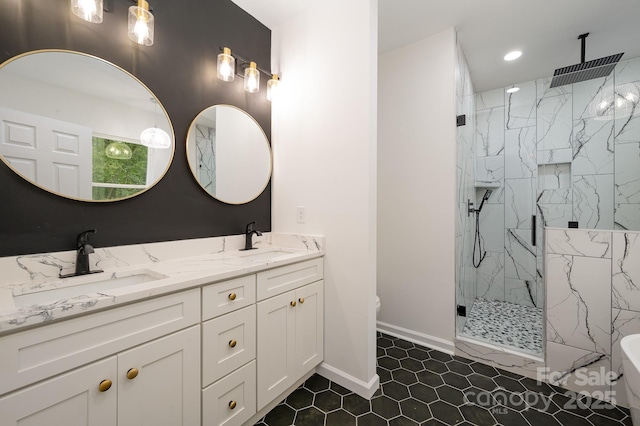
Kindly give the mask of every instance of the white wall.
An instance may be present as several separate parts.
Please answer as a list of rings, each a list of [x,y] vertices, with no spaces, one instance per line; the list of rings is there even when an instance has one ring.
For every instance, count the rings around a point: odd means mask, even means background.
[[[378,118],[378,291],[382,304],[378,325],[381,329],[449,351],[453,351],[455,299],[454,243],[455,239],[456,153],[454,72],[455,58],[455,33],[452,29],[379,56]]]
[[[302,12],[272,29],[273,70],[282,74],[281,89],[273,103],[273,142],[274,162],[272,212],[274,232],[320,234],[326,236],[325,280],[325,360],[320,373],[365,396],[369,396],[377,389],[375,332],[376,238],[376,102],[377,60],[377,0],[330,0],[311,4]],[[306,224],[296,223],[296,206],[306,206]]]

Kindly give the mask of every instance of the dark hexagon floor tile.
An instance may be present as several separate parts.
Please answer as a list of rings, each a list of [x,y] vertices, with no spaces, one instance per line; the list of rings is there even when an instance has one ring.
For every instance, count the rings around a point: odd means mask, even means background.
[[[400,406],[402,414],[407,417],[413,420],[418,422],[422,422],[428,420],[431,416],[431,412],[426,404],[414,398],[410,398],[400,402]]]
[[[438,399],[438,395],[434,389],[422,383],[415,383],[417,384],[410,385],[408,389],[412,397],[417,399],[423,402],[428,403],[434,402]]]
[[[535,426],[539,425],[544,426],[561,426],[560,424],[551,414],[534,409],[530,409],[522,412],[523,417],[532,425]]]
[[[337,393],[341,395],[346,395],[351,393],[351,391],[340,385],[334,382],[331,382],[330,389]]]
[[[446,426],[448,425],[444,423],[439,420],[432,418],[421,424],[423,425],[420,426]]]
[[[368,413],[364,415],[357,418],[357,426],[388,426],[388,421],[378,416],[374,413]]]
[[[289,426],[293,423],[295,416],[296,412],[291,408],[285,405],[281,404],[272,409],[264,418],[264,423],[268,426]]]
[[[393,342],[396,347],[403,349],[409,349],[414,348],[414,344],[411,342],[405,340],[399,339],[398,339]]]
[[[411,358],[405,358],[400,361],[401,366],[406,369],[414,372],[418,372],[424,370],[424,367],[422,362]]]
[[[460,406],[466,402],[464,395],[462,391],[452,387],[448,385],[444,385],[439,387],[435,389],[440,399],[449,403],[456,406]]]
[[[330,390],[325,390],[315,395],[314,406],[315,406],[326,413],[340,408],[341,404],[341,397],[336,393]]]
[[[422,361],[430,358],[429,352],[426,350],[421,349],[416,347],[417,348],[409,349],[407,352],[409,357],[413,358],[414,359]]]
[[[376,352],[376,358],[378,358],[385,355],[386,353],[385,349],[381,347],[377,347]]]
[[[433,349],[430,353],[430,357],[436,360],[443,362],[447,362],[452,360],[453,358],[451,355],[441,352],[434,350]]]
[[[397,401],[394,400],[385,396],[380,396],[382,397],[375,398],[371,400],[371,407],[373,412],[384,418],[388,420],[400,415],[400,409]]]
[[[327,414],[326,419],[325,426],[356,426],[356,417],[344,410],[338,410],[331,413]]]
[[[594,426],[617,426],[621,424],[621,420],[611,419],[613,418],[603,416],[599,414],[593,414],[587,418]]]
[[[403,384],[408,385],[412,384],[417,382],[417,378],[415,373],[411,371],[401,368],[396,370],[392,371],[392,376],[394,380]]]
[[[522,393],[527,389],[518,381],[508,377],[504,376],[498,376],[493,378],[493,379],[497,385],[509,391]]]
[[[389,356],[385,356],[378,359],[378,365],[389,370],[393,370],[399,368],[400,368],[400,364],[398,360],[390,357]]]
[[[446,365],[450,371],[463,375],[468,375],[472,373],[473,373],[473,370],[468,366],[470,365],[455,360],[453,361],[447,362]]]
[[[444,373],[449,371],[445,364],[442,362],[434,359],[430,359],[422,362],[425,368],[426,369],[433,372],[438,373]]]
[[[393,347],[393,342],[389,339],[385,337],[381,337],[377,339],[377,346],[383,348]]]
[[[466,420],[475,425],[493,425],[495,421],[490,412],[485,408],[470,404],[466,404],[458,408]]]
[[[443,401],[437,401],[429,405],[432,415],[435,419],[439,420],[448,425],[454,425],[464,420],[457,407]]]
[[[304,387],[314,392],[318,392],[329,388],[330,381],[327,379],[317,374],[315,374],[305,381]]]
[[[315,426],[324,424],[325,418],[325,414],[321,412],[321,411],[314,407],[311,407],[304,409],[297,412],[294,425],[299,426]]]
[[[407,386],[395,381],[392,381],[382,385],[383,394],[398,401],[400,401],[409,397],[409,391]]]
[[[519,381],[523,386],[529,390],[534,392],[541,393],[544,395],[549,396],[553,394],[554,390],[546,383],[542,382],[537,382],[539,381],[526,377],[522,377]]]
[[[491,378],[499,375],[497,369],[491,366],[477,362],[473,362],[475,363],[470,364],[470,367],[477,373]]]
[[[392,376],[390,371],[383,368],[377,368],[377,373],[380,379],[380,383],[384,383],[392,380]]]
[[[611,404],[605,401],[584,396],[580,398],[580,402],[587,406],[594,412],[600,415],[611,418],[617,420],[622,420],[629,415],[623,407],[618,407]]]
[[[357,416],[369,412],[371,408],[370,405],[370,401],[356,394],[350,394],[343,397],[343,408],[349,412]]]
[[[491,413],[496,420],[498,424],[502,425],[515,426],[530,426],[521,413],[517,412],[505,407],[498,406],[491,409]]]
[[[423,383],[432,387],[436,387],[444,383],[440,375],[431,371],[422,371],[417,373],[417,377],[420,383]]]
[[[491,379],[485,376],[475,373],[473,373],[465,377],[474,386],[481,389],[485,390],[490,391],[494,390],[497,386],[495,382]]]
[[[463,390],[471,386],[468,380],[463,376],[459,374],[451,372],[446,373],[442,374],[442,378],[444,381],[446,383],[461,390]]]
[[[561,410],[553,415],[560,424],[564,426],[593,426],[590,422],[584,418],[574,414]]]
[[[553,414],[559,410],[558,406],[551,400],[549,396],[531,391],[527,391],[521,394],[528,406],[540,411],[542,411],[548,414]]]
[[[507,377],[517,380],[522,378],[523,376],[519,374],[515,373],[502,369],[497,369],[500,374]]]
[[[307,389],[301,387],[297,389],[286,398],[286,403],[295,409],[299,409],[308,407],[312,405],[313,401],[314,394]]]
[[[408,357],[407,351],[396,347],[394,347],[386,349],[386,355],[399,360],[403,359]]]
[[[419,426],[419,423],[416,422],[408,418],[403,416],[399,416],[389,421],[389,425],[392,426]]]

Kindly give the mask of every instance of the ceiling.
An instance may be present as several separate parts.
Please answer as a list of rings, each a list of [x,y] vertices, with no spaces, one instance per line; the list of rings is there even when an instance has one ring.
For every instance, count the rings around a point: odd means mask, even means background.
[[[625,51],[622,60],[640,57],[640,0],[379,0],[379,54],[384,53],[438,33],[448,28],[455,27],[469,66],[476,91],[482,91],[550,76],[555,69],[580,62],[580,42],[576,36],[588,32],[586,61]],[[273,0],[266,3],[262,0],[233,0],[271,29],[308,5],[311,1],[289,0]],[[505,62],[502,57],[511,50],[522,50],[522,58],[512,62]]]

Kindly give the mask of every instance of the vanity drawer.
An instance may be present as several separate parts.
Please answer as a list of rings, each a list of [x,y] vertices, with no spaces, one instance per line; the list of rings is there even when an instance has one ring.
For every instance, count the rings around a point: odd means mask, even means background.
[[[178,293],[54,323],[0,338],[0,394],[10,391],[96,360],[193,325],[200,322],[200,296],[199,289],[195,289]]]
[[[212,383],[255,358],[256,354],[256,306],[253,305],[203,323],[202,354],[202,381],[203,387]]]
[[[311,260],[280,267],[257,273],[257,299],[261,300],[284,293],[288,291],[319,280],[323,279],[323,258],[320,258]]]
[[[202,290],[202,320],[204,321],[250,305],[255,303],[256,299],[256,277],[254,274],[243,277],[206,286]]]
[[[256,413],[256,360],[248,364],[213,384],[202,391],[202,426],[240,426]]]

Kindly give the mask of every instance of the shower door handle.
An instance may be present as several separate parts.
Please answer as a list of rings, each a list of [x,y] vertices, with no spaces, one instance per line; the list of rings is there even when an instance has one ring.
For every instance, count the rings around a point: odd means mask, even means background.
[[[532,246],[536,247],[536,215],[532,215],[531,228],[531,242]]]

